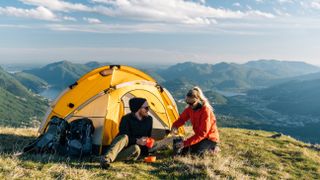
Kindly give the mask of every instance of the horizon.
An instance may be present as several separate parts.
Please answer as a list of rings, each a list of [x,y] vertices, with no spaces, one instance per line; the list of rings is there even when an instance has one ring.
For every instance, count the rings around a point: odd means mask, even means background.
[[[260,59],[256,60],[251,60],[244,62],[235,62],[229,61],[231,62],[223,61],[217,62],[215,63],[199,62],[188,60],[180,62],[166,63],[165,64],[161,63],[155,63],[135,62],[127,62],[113,63],[110,61],[93,61],[95,60],[89,61],[76,61],[64,60],[60,60],[49,62],[37,62],[9,63],[1,63],[0,61],[0,67],[2,67],[6,69],[14,68],[15,70],[18,66],[18,69],[24,69],[41,68],[47,65],[66,61],[75,64],[84,64],[92,62],[95,62],[103,64],[105,63],[108,64],[113,64],[126,65],[138,68],[165,68],[178,64],[189,63],[187,62],[198,64],[205,64],[214,65],[222,63],[232,64],[233,63],[241,65],[244,64],[251,62],[266,61],[273,61],[284,62],[295,63],[293,62],[301,63],[305,63],[310,65],[315,66],[320,68],[320,64],[312,64],[307,62],[301,61],[290,61],[286,60],[266,59]]]
[[[301,1],[297,0],[258,0],[250,1],[246,0],[232,1],[180,0],[145,1],[119,0],[14,0],[0,2],[0,64],[11,63],[27,63],[46,64],[57,61],[57,59],[66,59],[72,62],[82,63],[94,60],[100,62],[109,61],[125,63],[146,63],[168,65],[188,61],[213,64],[221,62],[236,63],[244,63],[252,60],[267,59],[276,59],[288,61],[300,61],[319,66],[320,21],[320,0]]]

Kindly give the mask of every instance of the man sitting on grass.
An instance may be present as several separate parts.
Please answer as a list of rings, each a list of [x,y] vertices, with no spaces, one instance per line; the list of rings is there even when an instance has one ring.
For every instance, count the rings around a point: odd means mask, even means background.
[[[124,160],[136,160],[141,155],[145,156],[148,155],[148,148],[145,146],[147,138],[151,136],[152,126],[153,120],[152,122],[152,117],[148,115],[149,107],[147,101],[143,98],[133,98],[129,100],[129,104],[131,112],[126,115],[122,117],[119,129],[119,133],[112,142],[110,146],[109,146],[105,155],[101,157],[100,162],[101,167],[105,169],[109,167],[111,162],[115,161],[115,160],[119,161]]]

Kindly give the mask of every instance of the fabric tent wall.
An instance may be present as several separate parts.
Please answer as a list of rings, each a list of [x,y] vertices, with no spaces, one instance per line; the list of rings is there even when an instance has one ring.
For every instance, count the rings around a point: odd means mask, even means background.
[[[153,135],[156,139],[162,139],[165,135],[164,131],[170,129],[172,124],[178,117],[178,112],[175,102],[169,92],[164,88],[157,84],[155,80],[146,74],[134,68],[126,66],[105,66],[96,69],[86,74],[62,93],[50,107],[45,118],[42,123],[39,129],[39,133],[44,133],[49,122],[53,116],[64,118],[70,122],[83,117],[87,117],[91,119],[95,127],[94,140],[94,144],[99,145],[109,145],[118,132],[119,124],[122,116],[129,112],[128,100],[133,97],[141,97],[146,98],[150,106],[150,115],[154,118]],[[179,131],[183,132],[183,128]]]

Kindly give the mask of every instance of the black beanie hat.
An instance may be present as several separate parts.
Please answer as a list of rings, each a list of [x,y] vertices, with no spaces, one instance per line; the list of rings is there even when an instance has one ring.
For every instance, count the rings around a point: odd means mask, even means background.
[[[144,103],[145,103],[146,99],[142,98],[133,98],[129,100],[129,105],[131,112],[135,113],[136,112],[141,108]]]

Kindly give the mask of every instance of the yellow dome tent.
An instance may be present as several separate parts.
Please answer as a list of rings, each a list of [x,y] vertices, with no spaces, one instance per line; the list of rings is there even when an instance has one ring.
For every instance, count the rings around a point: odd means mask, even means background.
[[[93,144],[100,146],[100,153],[103,146],[109,145],[118,132],[119,124],[122,116],[130,112],[128,102],[131,97],[141,97],[146,98],[150,107],[150,114],[153,118],[153,127],[152,136],[157,140],[163,139],[166,135],[166,131],[170,130],[172,124],[179,116],[175,102],[171,95],[166,89],[162,87],[150,76],[132,67],[119,65],[111,65],[98,68],[86,74],[59,95],[49,108],[46,115],[39,128],[39,133],[43,134],[46,130],[48,124],[53,116],[65,119],[69,122],[81,118],[86,117],[92,120],[95,130],[93,137]],[[183,133],[183,128],[179,130]]]

